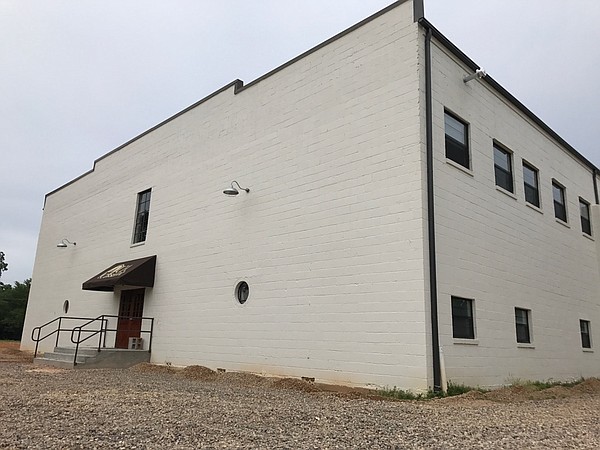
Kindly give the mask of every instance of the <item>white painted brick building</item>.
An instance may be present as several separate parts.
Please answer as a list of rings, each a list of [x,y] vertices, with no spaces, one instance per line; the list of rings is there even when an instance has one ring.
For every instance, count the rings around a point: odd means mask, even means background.
[[[155,318],[151,358],[154,363],[191,364],[276,375],[313,377],[319,381],[359,385],[396,386],[417,391],[441,385],[445,380],[493,387],[514,378],[561,379],[600,374],[600,358],[594,350],[600,327],[598,223],[596,168],[488,76],[480,80],[462,81],[478,67],[422,17],[422,1],[402,0],[247,85],[237,80],[97,160],[92,170],[46,196],[22,347],[32,349],[31,329],[59,316],[90,317],[118,313],[123,294],[136,286],[117,282],[112,293],[82,290],[82,283],[116,263],[156,255],[155,280],[143,293],[143,316]],[[467,168],[448,158],[445,128],[450,113],[465,128]],[[134,243],[139,194],[149,190],[151,194],[147,235]],[[494,142],[508,160],[513,193],[496,185]],[[539,208],[525,200],[523,162],[537,171]],[[565,197],[566,221],[555,218],[552,180]],[[579,199],[590,204],[591,230],[583,233]],[[221,193],[234,180],[251,190],[232,198]],[[250,293],[244,305],[237,302],[236,285],[247,281]],[[59,249],[55,245],[66,237],[78,244]],[[52,337],[39,343],[47,351],[56,344]]]

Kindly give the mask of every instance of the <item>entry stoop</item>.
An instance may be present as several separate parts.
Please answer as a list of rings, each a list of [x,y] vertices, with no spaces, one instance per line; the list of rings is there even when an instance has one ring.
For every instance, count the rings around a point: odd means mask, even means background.
[[[36,357],[34,360],[34,365],[50,366],[62,368],[75,368],[79,369],[98,368],[127,368],[143,362],[150,362],[150,355],[149,351],[120,349],[103,349],[100,353],[96,348],[84,347],[80,347],[77,354],[77,365],[74,364],[74,359],[75,347],[55,347],[53,352],[46,352],[43,357]]]

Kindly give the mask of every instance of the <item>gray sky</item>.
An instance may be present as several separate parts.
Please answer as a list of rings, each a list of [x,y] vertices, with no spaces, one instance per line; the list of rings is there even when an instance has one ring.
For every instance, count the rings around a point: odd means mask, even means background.
[[[0,250],[5,251],[10,270],[1,278],[4,283],[24,280],[31,275],[45,194],[92,168],[95,159],[238,77],[247,83],[393,2],[389,0],[168,0],[0,0]],[[446,36],[587,158],[600,167],[600,146],[596,145],[600,114],[600,50],[600,0],[425,0],[426,17]]]

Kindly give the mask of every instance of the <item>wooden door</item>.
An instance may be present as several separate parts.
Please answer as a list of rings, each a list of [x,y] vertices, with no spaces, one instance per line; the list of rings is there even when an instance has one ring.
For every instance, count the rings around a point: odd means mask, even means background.
[[[144,289],[138,289],[134,290],[128,290],[122,291],[121,295],[119,311],[119,317],[117,323],[117,331],[116,335],[115,348],[128,349],[129,337],[140,337],[140,333],[142,324],[143,307],[144,299]]]

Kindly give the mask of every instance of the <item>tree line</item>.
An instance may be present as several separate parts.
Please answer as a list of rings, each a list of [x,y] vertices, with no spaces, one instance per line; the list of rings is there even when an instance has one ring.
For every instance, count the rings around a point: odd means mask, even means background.
[[[22,333],[31,281],[31,279],[28,279],[23,282],[15,282],[14,286],[10,284],[5,284],[0,281],[0,339],[20,340]],[[5,256],[4,252],[0,251],[0,280],[3,272],[8,271],[8,265],[5,260]]]

